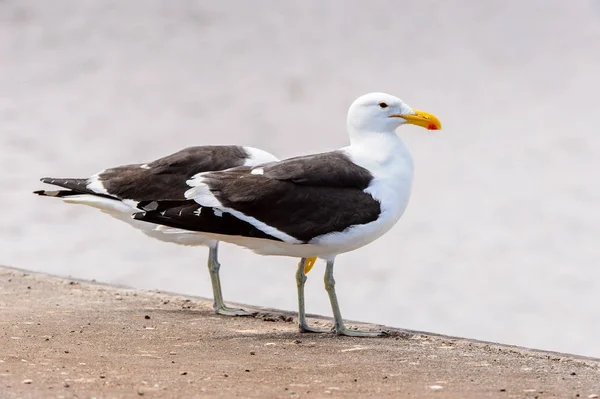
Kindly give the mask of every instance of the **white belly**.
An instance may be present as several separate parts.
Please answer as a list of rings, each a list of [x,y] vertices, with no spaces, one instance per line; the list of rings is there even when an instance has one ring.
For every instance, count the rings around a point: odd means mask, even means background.
[[[212,246],[217,245],[215,241],[201,234],[180,230],[173,229],[162,231],[158,225],[141,221],[134,220],[131,216],[137,209],[121,201],[85,194],[63,198],[65,202],[90,206],[96,208],[109,215],[128,224],[136,229],[141,231],[148,236],[162,241],[181,245],[192,246]]]

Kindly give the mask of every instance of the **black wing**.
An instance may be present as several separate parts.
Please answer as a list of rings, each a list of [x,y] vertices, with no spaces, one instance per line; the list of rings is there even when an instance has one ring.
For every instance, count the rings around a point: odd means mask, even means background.
[[[129,199],[138,201],[149,200],[184,200],[184,192],[189,188],[185,182],[197,173],[209,171],[217,171],[243,165],[248,155],[242,147],[236,146],[198,146],[187,148],[165,157],[144,165],[138,164],[122,166],[105,170],[99,175],[99,179],[103,184],[109,194],[121,199]]]
[[[72,191],[61,191],[59,196],[65,196],[79,194],[93,194],[122,200],[126,199],[138,201],[151,200],[184,200],[184,192],[189,188],[185,182],[196,174],[201,172],[222,170],[243,165],[249,155],[242,146],[197,146],[187,148],[147,164],[134,164],[121,166],[104,170],[97,176],[108,194],[103,194],[87,189],[90,179],[74,179],[42,178],[42,182],[59,186]],[[34,193],[41,195],[52,195],[56,192],[41,190]]]
[[[142,201],[137,205],[139,209],[145,210],[145,212],[135,213],[133,219],[146,221],[170,227],[193,231],[209,231],[214,234],[231,235],[276,240],[280,240],[263,232],[251,224],[241,220],[228,213],[211,208],[201,206],[193,200],[184,200],[182,201]]]
[[[235,210],[277,229],[302,242],[308,242],[314,237],[333,232],[341,232],[351,226],[369,223],[377,219],[380,213],[380,203],[369,194],[364,192],[373,178],[369,171],[351,162],[346,155],[340,151],[295,158],[256,167],[239,167],[225,171],[202,174],[203,181],[224,207]],[[185,227],[188,229],[215,233],[221,226],[204,224],[195,228]],[[154,217],[157,212],[153,211],[135,217],[144,220],[159,223]],[[177,214],[169,213],[171,218],[178,218]],[[203,207],[202,213],[212,208]],[[215,219],[217,225],[220,219]]]

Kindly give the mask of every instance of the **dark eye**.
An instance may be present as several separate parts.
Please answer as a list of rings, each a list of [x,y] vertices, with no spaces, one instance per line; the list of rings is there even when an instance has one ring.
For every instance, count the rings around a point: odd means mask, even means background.
[[[382,103],[379,103],[379,106],[382,108],[387,108],[388,106],[388,104],[384,102],[380,102]]]

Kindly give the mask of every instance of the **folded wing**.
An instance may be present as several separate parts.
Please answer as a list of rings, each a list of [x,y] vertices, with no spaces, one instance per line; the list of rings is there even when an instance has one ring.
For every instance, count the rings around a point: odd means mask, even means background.
[[[238,167],[224,171],[202,173],[187,182],[192,188],[186,192],[186,197],[200,205],[198,213],[217,216],[206,220],[193,219],[185,209],[159,201],[150,207],[146,204],[140,204],[145,213],[136,214],[135,218],[179,228],[218,234],[240,235],[250,237],[274,239],[296,244],[307,243],[316,237],[335,232],[340,232],[352,226],[369,223],[377,219],[380,213],[380,203],[365,191],[373,179],[369,171],[355,164],[341,151],[327,153],[299,157],[255,167]],[[237,218],[236,227],[232,221]],[[185,227],[181,225],[186,218]],[[260,231],[265,237],[259,237]]]

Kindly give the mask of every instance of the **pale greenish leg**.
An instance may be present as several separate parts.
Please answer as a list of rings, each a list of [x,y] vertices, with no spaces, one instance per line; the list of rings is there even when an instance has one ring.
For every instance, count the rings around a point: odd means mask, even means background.
[[[213,306],[215,313],[228,316],[251,316],[251,313],[242,309],[230,308],[226,306],[223,299],[219,274],[220,265],[218,261],[218,244],[209,248],[208,267],[210,275],[213,292],[213,297],[214,299]]]
[[[383,331],[365,331],[348,329],[344,324],[341,314],[335,290],[335,281],[333,275],[334,260],[327,261],[324,279],[326,290],[329,296],[334,317],[334,329],[337,335],[341,335],[357,337],[379,337],[387,334]]]
[[[304,288],[307,277],[305,273],[305,267],[307,260],[306,258],[302,258],[299,263],[296,275],[296,279],[298,292],[298,323],[299,331],[301,332],[318,333],[331,332],[331,330],[316,328],[318,327],[312,327],[307,323],[305,311],[305,307]]]

